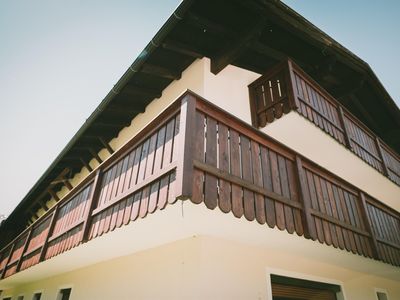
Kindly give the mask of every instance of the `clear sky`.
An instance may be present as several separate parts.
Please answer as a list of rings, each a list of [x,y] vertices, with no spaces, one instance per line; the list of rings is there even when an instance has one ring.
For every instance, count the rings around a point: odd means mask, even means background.
[[[0,5],[0,190],[0,213],[9,214],[29,190],[76,132],[181,1],[175,0],[155,0],[151,1],[127,0],[107,1],[103,0],[67,1],[41,0],[36,1],[20,0],[1,0]],[[324,1],[318,0],[285,0],[286,3],[327,33],[370,64],[388,91],[399,105],[400,101],[400,87],[398,83],[400,63],[397,55],[400,51],[400,21],[398,16],[400,1],[395,0],[375,1],[351,0]]]

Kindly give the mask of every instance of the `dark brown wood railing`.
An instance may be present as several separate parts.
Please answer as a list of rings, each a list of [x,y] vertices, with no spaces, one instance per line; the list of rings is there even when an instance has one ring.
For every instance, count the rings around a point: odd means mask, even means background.
[[[124,225],[138,218],[142,218],[158,209],[163,209],[167,204],[176,201],[177,195],[175,187],[177,173],[178,155],[181,151],[180,146],[183,142],[179,137],[180,119],[180,101],[176,101],[141,132],[87,177],[66,196],[36,222],[24,231],[0,252],[0,279],[5,278],[45,260],[49,259],[81,244]]]
[[[197,203],[204,202],[208,208],[213,209],[218,206],[223,212],[231,212],[237,217],[244,217],[250,221],[255,220],[262,224],[296,233],[329,245],[368,257],[382,260],[395,265],[400,265],[400,215],[355,187],[284,146],[264,135],[205,101],[197,103],[196,117],[190,119],[195,120],[194,156],[193,189],[192,202]]]
[[[43,216],[0,251],[0,275],[5,278],[93,239],[172,204],[178,199],[189,199],[195,204],[204,203],[210,209],[218,208],[225,213],[232,212],[234,216],[274,227],[358,254],[400,266],[400,214],[266,135],[194,94],[188,91],[141,132],[94,171]]]
[[[249,86],[250,100],[253,124],[257,127],[264,127],[291,110],[295,110],[353,152],[363,160],[398,185],[400,185],[400,157],[384,143],[370,130],[300,68],[290,60],[276,66],[258,79]]]

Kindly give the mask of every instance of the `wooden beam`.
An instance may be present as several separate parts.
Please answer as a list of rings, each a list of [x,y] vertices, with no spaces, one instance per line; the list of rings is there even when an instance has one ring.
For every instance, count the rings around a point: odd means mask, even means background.
[[[177,71],[171,70],[171,68],[168,68],[148,63],[145,63],[140,70],[141,72],[159,77],[165,78],[168,79],[177,80],[181,78],[181,73]]]
[[[330,92],[335,98],[340,99],[356,93],[356,92],[362,88],[365,82],[365,77],[361,77],[356,80],[351,81],[347,84],[342,84],[338,87],[331,90]]]
[[[145,106],[141,107],[137,107],[125,105],[109,105],[104,111],[107,113],[113,113],[123,115],[135,115],[144,111]]]
[[[265,55],[277,61],[283,61],[288,59],[286,58],[288,58],[286,54],[267,45],[258,41],[253,43],[248,47],[258,53]]]
[[[80,159],[82,163],[86,168],[89,172],[92,172],[93,170],[87,161],[82,158],[80,158]]]
[[[302,161],[299,155],[295,155],[295,166],[296,164],[298,182],[299,182],[300,197],[303,203],[303,211],[302,216],[305,230],[304,235],[306,238],[310,238],[315,241],[317,238],[316,230],[314,221],[312,215],[311,208],[312,210],[311,200],[309,195],[307,191],[308,191],[305,172],[304,171]]]
[[[66,187],[70,190],[74,189],[73,188],[72,184],[68,181],[70,180],[66,178],[65,179],[64,183]]]
[[[129,122],[105,121],[95,121],[92,125],[92,126],[97,127],[102,127],[117,128],[121,128],[125,127],[128,123]]]
[[[382,162],[383,173],[385,176],[389,176],[390,175],[385,157],[383,153],[383,151],[379,137],[375,136],[375,142],[378,153],[378,155]]]
[[[177,168],[176,185],[177,196],[183,199],[190,199],[192,196],[193,174],[193,160],[194,144],[193,135],[196,129],[196,98],[191,94],[187,94],[181,101],[179,133],[178,142],[176,147],[178,148],[178,157],[180,157],[179,164]]]
[[[163,48],[180,54],[194,58],[196,58],[200,59],[204,57],[204,55],[198,51],[194,50],[193,46],[183,43],[179,42],[169,39],[167,39],[162,45]]]
[[[201,29],[205,32],[209,31],[216,34],[226,36],[224,37],[229,37],[233,38],[235,35],[235,33],[227,31],[226,27],[205,17],[189,12],[191,13],[187,13],[185,19],[192,25],[197,27]]]
[[[378,259],[382,259],[379,254],[377,241],[372,225],[372,223],[367,210],[367,204],[364,193],[361,191],[359,191],[359,195],[360,203],[359,208],[360,206],[361,216],[364,224],[367,231],[369,232],[371,241],[371,246],[373,253],[374,258]]]
[[[252,27],[238,35],[235,41],[220,51],[216,56],[211,58],[211,72],[214,74],[218,74],[222,70],[228,65],[235,61],[242,53],[254,40],[258,38],[262,31],[265,27],[265,23],[263,19],[261,19],[252,26]]]
[[[85,211],[83,220],[84,220],[81,238],[81,242],[84,243],[88,241],[89,237],[89,231],[92,217],[92,213],[97,203],[97,200],[101,191],[101,186],[102,182],[103,174],[102,170],[100,168],[96,171],[96,175],[91,189],[91,194],[88,201],[87,207]]]
[[[39,258],[39,262],[43,261],[45,257],[47,251],[49,240],[49,239],[53,233],[55,224],[57,219],[57,217],[59,210],[59,205],[56,205],[56,206],[53,212],[49,225],[49,229],[46,236],[44,243],[40,252]]]
[[[50,188],[48,188],[47,191],[50,195],[52,197],[58,202],[60,199],[56,193],[55,191]]]
[[[24,243],[23,249],[21,253],[20,257],[18,261],[16,269],[16,273],[19,272],[23,261],[23,256],[27,249],[29,244],[29,242],[32,236],[33,230],[33,226],[31,226],[27,235],[26,239]]]
[[[38,202],[41,207],[45,212],[48,211],[49,207],[47,207],[46,202],[44,199],[40,199]]]
[[[161,96],[161,92],[157,90],[143,87],[135,85],[129,84],[125,86],[125,87],[122,91],[123,94],[134,95],[141,95],[152,98],[160,98]]]
[[[15,242],[13,243],[12,243],[11,247],[10,252],[6,261],[6,263],[3,270],[2,271],[0,278],[1,279],[3,279],[5,275],[7,268],[7,266],[10,262],[15,246]]]
[[[107,150],[111,155],[112,153],[113,155],[114,151],[108,142],[107,143],[103,137],[99,137],[99,139],[102,144]]]
[[[91,148],[88,148],[88,150],[91,154],[98,162],[100,164],[103,162],[96,151]]]
[[[314,69],[311,75],[312,77],[317,78],[323,78],[333,72],[334,67],[337,62],[337,56],[330,54],[329,55],[325,56],[319,63],[314,66]]]

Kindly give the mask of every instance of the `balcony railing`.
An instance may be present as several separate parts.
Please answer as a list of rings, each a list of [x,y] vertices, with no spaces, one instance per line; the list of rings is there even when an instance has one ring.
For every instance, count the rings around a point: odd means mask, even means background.
[[[274,67],[249,86],[253,125],[257,127],[264,127],[291,110],[295,110],[346,147],[374,168],[400,186],[400,157],[360,121],[347,110],[342,105],[320,86],[298,66],[289,60]]]
[[[0,252],[0,273],[3,279],[100,236],[172,204],[178,199],[189,199],[196,204],[204,203],[209,209],[219,208],[224,213],[231,212],[237,218],[245,217],[248,221],[253,221],[293,233],[364,256],[400,266],[400,214],[395,211],[266,135],[192,93],[187,92],[120,150],[116,152],[35,223],[25,230]]]

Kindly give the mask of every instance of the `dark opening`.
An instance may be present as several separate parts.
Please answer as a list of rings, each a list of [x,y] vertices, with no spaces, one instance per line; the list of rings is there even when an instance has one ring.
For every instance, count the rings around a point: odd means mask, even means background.
[[[60,290],[60,295],[59,300],[69,300],[71,292],[71,288],[67,288],[69,289],[64,289]]]
[[[336,294],[341,291],[340,286],[336,285],[313,281],[276,275],[271,275],[271,281],[273,300],[337,300]]]
[[[33,296],[32,300],[40,300],[41,298],[41,293],[35,293]]]

